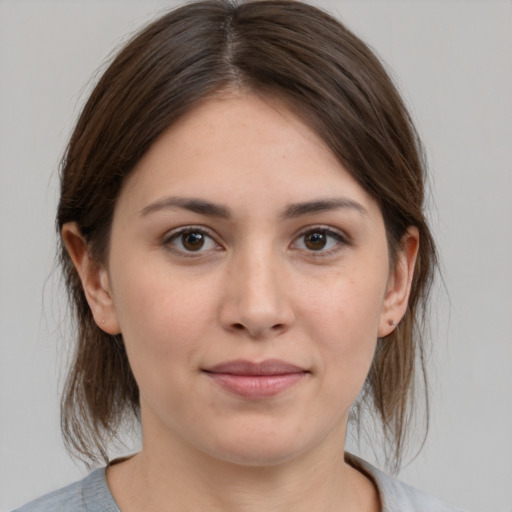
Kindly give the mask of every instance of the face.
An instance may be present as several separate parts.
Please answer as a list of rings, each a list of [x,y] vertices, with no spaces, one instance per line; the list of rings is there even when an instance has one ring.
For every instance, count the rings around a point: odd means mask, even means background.
[[[404,311],[408,290],[408,261],[390,273],[385,227],[378,205],[349,174],[314,133],[282,104],[250,94],[235,93],[206,101],[166,131],[149,150],[125,182],[115,209],[108,262],[99,271],[99,301],[87,294],[96,319],[105,331],[122,333],[132,369],[140,389],[144,449],[155,443],[242,464],[275,464],[321,450],[343,450],[348,415],[369,370],[378,338],[391,332],[390,320],[398,321]]]

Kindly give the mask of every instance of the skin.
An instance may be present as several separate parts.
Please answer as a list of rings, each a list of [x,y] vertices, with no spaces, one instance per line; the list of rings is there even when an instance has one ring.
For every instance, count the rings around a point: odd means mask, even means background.
[[[204,101],[166,131],[147,152],[125,182],[115,208],[108,262],[94,263],[75,224],[65,225],[62,234],[83,282],[85,293],[99,327],[112,334],[122,333],[130,363],[140,389],[144,448],[139,454],[107,469],[109,487],[123,512],[134,510],[310,510],[378,511],[379,498],[371,481],[342,460],[349,411],[365,381],[379,337],[388,335],[405,312],[418,245],[417,231],[411,227],[404,238],[394,269],[390,269],[385,228],[380,208],[310,129],[278,101],[238,91]],[[277,358],[304,369],[304,374],[293,386],[274,396],[250,400],[224,390],[204,370],[234,358],[258,362]],[[221,211],[196,207],[189,199],[215,204]],[[205,244],[183,245],[202,236]]]

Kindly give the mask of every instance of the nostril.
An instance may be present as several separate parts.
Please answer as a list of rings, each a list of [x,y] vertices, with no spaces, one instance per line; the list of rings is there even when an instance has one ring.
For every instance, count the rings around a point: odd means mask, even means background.
[[[237,331],[241,331],[250,330],[243,324],[238,322],[233,324],[232,323],[232,328]],[[285,328],[285,324],[276,324],[271,326],[269,330],[274,332],[278,331],[277,332],[281,331]]]

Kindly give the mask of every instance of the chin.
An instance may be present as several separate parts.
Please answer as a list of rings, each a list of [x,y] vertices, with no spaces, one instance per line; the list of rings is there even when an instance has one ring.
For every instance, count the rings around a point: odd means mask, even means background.
[[[238,450],[232,449],[216,453],[215,456],[228,463],[240,466],[258,468],[279,466],[295,459],[299,455],[293,450],[272,449],[253,446],[255,447],[244,447]]]
[[[263,429],[259,432],[254,427],[250,429],[241,429],[227,439],[219,439],[215,447],[210,451],[210,455],[225,462],[242,466],[259,467],[266,467],[277,466],[293,460],[312,449],[316,444],[314,440],[303,439],[299,433],[274,429],[267,431]]]

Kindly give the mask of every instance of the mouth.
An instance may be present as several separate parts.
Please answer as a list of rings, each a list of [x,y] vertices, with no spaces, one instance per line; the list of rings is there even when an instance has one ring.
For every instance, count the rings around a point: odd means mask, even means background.
[[[242,360],[228,361],[203,370],[203,372],[225,391],[246,399],[258,400],[272,397],[285,392],[299,383],[310,372],[304,368],[279,360],[273,359],[263,361],[258,363]]]

